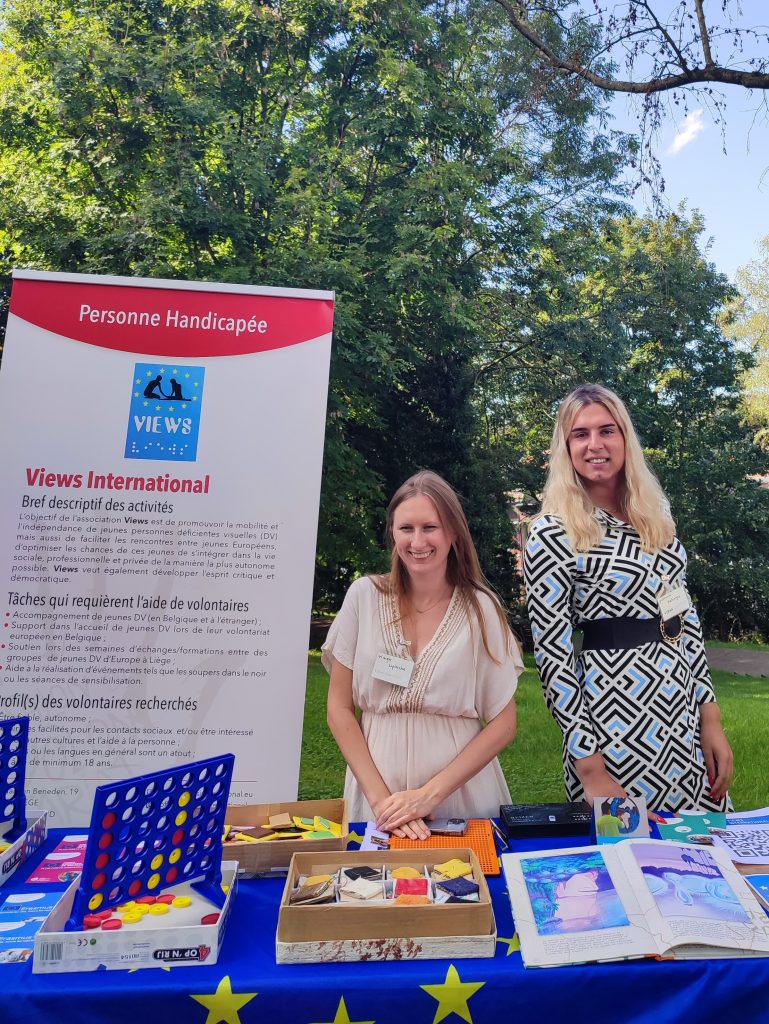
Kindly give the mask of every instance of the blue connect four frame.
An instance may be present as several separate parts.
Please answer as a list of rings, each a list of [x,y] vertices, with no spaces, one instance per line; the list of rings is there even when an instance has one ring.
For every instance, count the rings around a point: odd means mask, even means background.
[[[0,822],[4,823],[11,822],[10,827],[2,837],[7,841],[16,841],[27,829],[25,786],[26,765],[29,730],[29,718],[25,716],[16,718],[0,719]]]
[[[226,754],[119,782],[103,784],[96,789],[84,865],[67,925],[67,930],[82,930],[85,914],[99,912],[147,895],[155,895],[175,884],[189,881],[195,890],[218,907],[223,906],[225,897],[221,887],[222,835],[235,755]]]

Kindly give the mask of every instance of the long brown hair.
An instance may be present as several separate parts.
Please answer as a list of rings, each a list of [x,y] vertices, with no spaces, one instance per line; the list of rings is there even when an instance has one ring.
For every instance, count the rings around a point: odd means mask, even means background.
[[[501,602],[483,574],[462,505],[454,489],[438,474],[429,470],[420,470],[401,485],[392,497],[387,510],[387,542],[391,555],[391,568],[388,574],[372,578],[372,582],[381,592],[393,594],[401,607],[410,601],[411,582],[407,569],[399,557],[395,546],[393,524],[395,511],[403,502],[419,495],[424,495],[434,504],[443,528],[455,537],[448,556],[446,568],[446,580],[452,586],[458,588],[467,610],[471,610],[479,625],[482,641],[487,654],[495,663],[501,664],[490,649],[484,615],[477,595],[480,590],[491,599],[507,640],[506,653],[510,653],[512,635]]]

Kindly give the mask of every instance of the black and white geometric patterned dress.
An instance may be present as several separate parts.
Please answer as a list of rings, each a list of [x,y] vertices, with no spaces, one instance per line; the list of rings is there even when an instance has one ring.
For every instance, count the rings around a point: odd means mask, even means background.
[[[584,794],[572,761],[601,751],[610,774],[629,792],[646,798],[648,808],[673,810],[696,807],[723,811],[726,801],[712,801],[699,739],[699,704],[715,700],[699,621],[693,606],[684,617],[682,638],[677,642],[661,640],[627,650],[588,650],[575,659],[571,629],[582,621],[617,617],[652,618],[659,613],[656,596],[666,576],[670,586],[685,582],[686,552],[677,537],[665,550],[644,553],[636,529],[599,508],[595,514],[606,530],[603,541],[587,552],[575,552],[558,516],[542,515],[532,524],[525,554],[525,571],[529,614],[533,632],[536,659],[548,707],[562,730],[564,774],[569,800],[580,800]]]

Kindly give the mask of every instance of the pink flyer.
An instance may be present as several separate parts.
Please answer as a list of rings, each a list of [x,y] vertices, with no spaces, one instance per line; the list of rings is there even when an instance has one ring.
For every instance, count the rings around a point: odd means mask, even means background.
[[[87,835],[68,835],[63,838],[54,851],[48,854],[41,863],[27,879],[27,883],[70,883],[82,870],[87,840]]]

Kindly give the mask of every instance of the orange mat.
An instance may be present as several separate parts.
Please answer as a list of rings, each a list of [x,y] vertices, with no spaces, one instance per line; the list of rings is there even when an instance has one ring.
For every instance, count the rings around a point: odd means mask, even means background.
[[[465,834],[460,836],[432,835],[428,840],[412,840],[404,838],[390,837],[390,849],[420,849],[471,848],[475,853],[485,875],[500,875],[500,863],[490,822],[488,819],[469,819]]]

